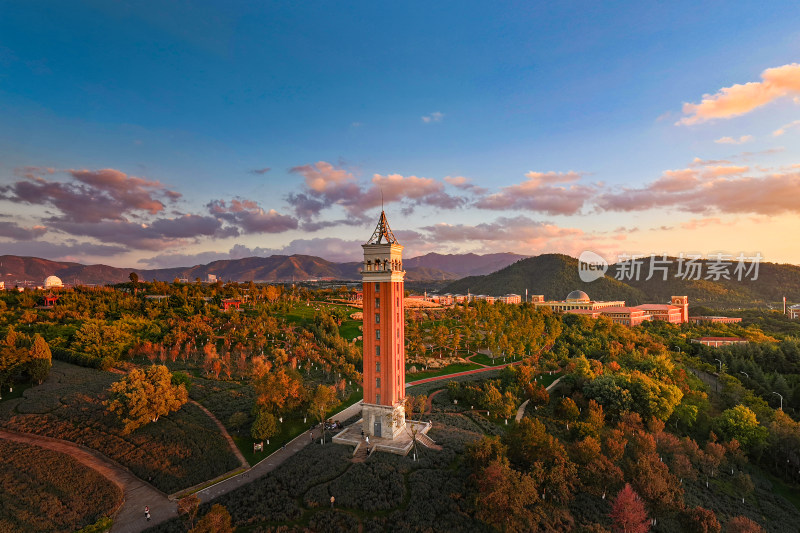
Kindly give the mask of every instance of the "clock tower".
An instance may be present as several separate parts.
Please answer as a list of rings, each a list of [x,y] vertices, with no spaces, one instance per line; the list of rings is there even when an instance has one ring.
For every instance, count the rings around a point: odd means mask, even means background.
[[[362,412],[364,434],[393,440],[403,431],[405,424],[404,402],[405,398],[404,305],[404,274],[402,259],[403,247],[396,240],[382,210],[377,227],[368,242],[363,245],[364,259],[362,270],[363,292],[363,364],[364,396]]]

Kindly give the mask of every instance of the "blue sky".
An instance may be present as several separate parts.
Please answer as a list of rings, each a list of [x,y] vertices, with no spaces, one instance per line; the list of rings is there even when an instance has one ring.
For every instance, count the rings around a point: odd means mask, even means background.
[[[0,252],[128,266],[173,266],[248,255],[307,253],[337,260],[356,259],[379,214],[381,188],[389,220],[410,255],[457,251],[577,254],[588,247],[612,258],[620,253],[759,252],[769,261],[800,263],[800,250],[784,240],[800,210],[800,50],[800,5],[795,2],[602,2],[444,2],[364,3],[97,2],[0,2]]]

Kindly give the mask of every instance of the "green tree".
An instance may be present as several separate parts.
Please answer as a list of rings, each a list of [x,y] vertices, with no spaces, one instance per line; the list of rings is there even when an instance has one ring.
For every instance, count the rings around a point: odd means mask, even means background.
[[[262,408],[257,412],[255,420],[251,428],[251,436],[257,440],[267,440],[278,432],[277,422],[275,416],[268,411]]]
[[[754,412],[744,405],[738,405],[724,411],[714,422],[715,431],[721,435],[727,440],[736,439],[740,444],[743,449],[748,451],[764,443],[768,435],[767,429],[761,426],[758,421]]]
[[[174,411],[179,410],[188,400],[188,392],[183,384],[177,385],[172,385],[172,376],[166,366],[160,365],[154,365],[143,371],[137,368],[133,370],[121,380],[112,384],[109,390],[109,399],[104,402],[108,412],[117,414],[123,424],[123,434],[127,434]]]

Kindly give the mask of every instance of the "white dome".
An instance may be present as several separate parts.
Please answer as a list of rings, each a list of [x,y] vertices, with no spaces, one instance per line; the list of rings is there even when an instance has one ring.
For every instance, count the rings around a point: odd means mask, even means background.
[[[590,300],[589,296],[585,292],[578,290],[574,290],[567,295],[566,300],[569,302],[589,302]]]
[[[48,289],[58,287],[63,287],[63,281],[58,277],[53,275],[47,277],[44,282],[45,289]]]

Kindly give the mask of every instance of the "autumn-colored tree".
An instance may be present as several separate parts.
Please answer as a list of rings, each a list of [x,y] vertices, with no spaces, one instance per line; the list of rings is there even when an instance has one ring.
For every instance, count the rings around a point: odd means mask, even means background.
[[[336,391],[334,387],[321,384],[316,387],[311,397],[309,403],[308,411],[316,420],[322,424],[324,437],[324,423],[327,412],[337,404]]]
[[[47,377],[52,366],[52,355],[48,343],[40,335],[36,334],[30,352],[30,361],[28,364],[29,374],[32,380],[41,384]]]
[[[506,461],[499,461],[495,460],[475,476],[478,492],[476,499],[476,515],[481,521],[499,528],[505,532],[528,531],[532,520],[532,514],[530,508],[540,501],[537,486],[531,476],[519,472],[510,467]]]
[[[499,461],[505,459],[507,448],[501,441],[499,436],[484,436],[466,445],[466,456],[469,463],[476,469],[482,468],[486,465],[493,461]]]
[[[580,411],[578,407],[573,399],[569,397],[564,397],[561,401],[558,408],[559,415],[563,418],[569,421],[574,421],[578,419],[580,415]]]
[[[194,527],[194,523],[201,501],[196,494],[193,494],[180,499],[177,506],[179,515],[185,515],[187,521],[188,521],[190,529]]]
[[[219,504],[214,504],[205,516],[198,521],[197,525],[191,529],[189,533],[233,533],[234,529],[231,523],[231,516],[225,507]]]
[[[279,412],[292,409],[302,403],[304,392],[301,376],[296,372],[282,367],[275,371],[270,372],[255,380],[253,384],[257,395],[256,400],[257,404],[265,408]]]
[[[691,533],[720,533],[721,526],[713,511],[699,506],[686,511],[685,515],[686,530]]]
[[[649,531],[651,525],[649,520],[643,503],[630,485],[626,484],[616,497],[611,510],[610,517],[613,523],[614,531],[626,533],[645,533]]]
[[[738,516],[729,520],[725,528],[725,533],[764,533],[765,530],[757,523],[750,519],[744,516]]]
[[[550,395],[544,386],[537,382],[533,382],[526,385],[525,390],[526,397],[530,399],[531,404],[535,406],[543,406],[548,404],[550,400]]]
[[[104,404],[109,412],[117,414],[123,424],[123,434],[127,434],[148,423],[157,421],[160,416],[166,416],[171,412],[179,410],[188,400],[188,393],[186,387],[182,384],[176,385],[172,384],[172,376],[166,366],[160,365],[154,365],[143,371],[137,368],[133,370],[121,380],[112,384],[109,390],[109,398]]]

